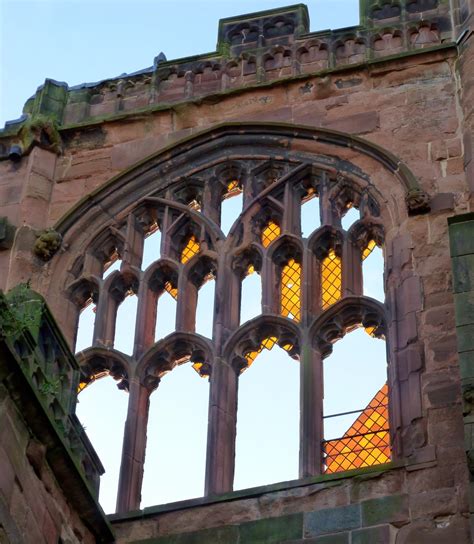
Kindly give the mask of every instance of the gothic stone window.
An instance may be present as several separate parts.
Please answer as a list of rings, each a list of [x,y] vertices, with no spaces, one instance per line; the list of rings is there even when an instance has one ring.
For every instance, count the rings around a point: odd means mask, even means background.
[[[366,404],[347,411],[342,401],[339,412],[327,414],[323,411],[324,388],[322,376],[335,342],[358,327],[377,340],[388,335],[386,304],[364,295],[363,262],[385,245],[383,197],[368,176],[335,157],[306,152],[280,154],[274,140],[262,144],[254,134],[263,129],[253,127],[248,134],[231,135],[235,143],[209,144],[205,137],[164,158],[159,155],[125,176],[121,184],[123,200],[113,197],[117,220],[112,227],[97,217],[93,222],[98,230],[92,235],[81,232],[82,253],[71,266],[66,291],[77,312],[91,304],[96,306],[92,345],[79,354],[84,373],[80,388],[109,373],[130,396],[124,439],[117,506],[118,512],[139,508],[145,452],[150,394],[160,395],[160,380],[177,366],[189,361],[199,377],[210,381],[205,494],[229,492],[233,487],[238,380],[262,351],[278,345],[300,366],[300,414],[299,478],[385,463],[403,451],[398,432],[402,424],[391,399],[398,384],[388,356],[388,383],[384,379],[371,391]],[[115,324],[119,307],[126,297],[137,296],[137,308],[132,353],[125,355],[116,349]],[[252,276],[260,278],[262,302],[252,318],[241,318],[243,284]],[[214,289],[214,304],[206,310],[213,318],[207,335],[196,333],[196,316],[201,292],[210,284]],[[226,234],[220,229],[222,202],[241,194],[241,207]],[[340,434],[326,439],[325,430],[330,418],[343,415],[347,424]],[[160,244],[153,257],[143,264],[143,249],[148,237],[160,232]],[[175,315],[160,315],[160,300],[163,296],[175,300]],[[156,324],[163,320],[172,321],[173,332],[155,339]],[[313,206],[313,225],[301,225],[305,207]],[[112,261],[120,260],[120,267],[109,275],[104,274]],[[105,206],[112,197],[112,188],[99,195]],[[387,360],[373,361],[385,371]]]

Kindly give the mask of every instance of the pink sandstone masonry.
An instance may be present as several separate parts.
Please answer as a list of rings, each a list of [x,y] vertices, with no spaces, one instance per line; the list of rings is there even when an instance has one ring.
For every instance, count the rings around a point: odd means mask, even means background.
[[[135,74],[76,87],[48,80],[26,104],[23,117],[8,124],[0,134],[0,289],[6,291],[27,280],[46,300],[72,351],[80,311],[91,298],[98,305],[93,347],[78,357],[85,383],[99,372],[109,372],[130,392],[116,515],[110,516],[117,543],[223,543],[419,544],[472,542],[472,492],[474,447],[470,415],[474,360],[467,357],[459,327],[472,327],[474,302],[466,294],[474,273],[468,247],[453,253],[449,235],[466,241],[474,202],[473,131],[473,0],[361,0],[361,25],[348,29],[311,33],[306,7],[302,4],[220,21],[217,52],[175,61],[157,57],[153,66]],[[375,334],[386,338],[388,346],[392,463],[333,475],[323,475],[320,449],[322,413],[317,373],[333,342],[357,323],[375,327]],[[232,492],[237,381],[247,352],[258,347],[268,329],[292,346],[303,367],[300,479],[241,492]],[[204,363],[211,383],[205,498],[140,510],[148,402],[162,375],[184,357]],[[306,272],[301,324],[282,318],[273,293],[278,271],[288,257],[300,259]],[[318,262],[335,247],[351,266],[344,269],[342,301],[324,314],[316,301]],[[360,250],[370,237],[384,248],[386,302],[377,306],[361,293]],[[205,275],[215,273],[229,299],[218,299],[213,339],[195,336],[193,311]],[[155,344],[151,337],[152,307],[167,280],[179,289],[177,331],[169,341]],[[265,283],[261,316],[251,326],[238,327],[240,278],[248,265],[255,264]],[[130,358],[114,350],[114,320],[118,305],[131,289],[140,299],[134,353]],[[19,483],[1,471],[0,498],[8,496],[7,509],[17,525],[31,523],[34,531],[46,531],[49,518],[24,499]],[[220,204],[227,183],[237,175],[246,202],[240,223],[225,240],[219,231]],[[299,205],[311,187],[325,203],[322,210],[324,232],[307,243],[299,231]],[[13,457],[24,459],[28,442],[24,426],[6,403],[0,414],[10,422],[0,434],[0,455],[10,454],[13,435],[19,438]],[[141,271],[143,239],[159,224],[168,265]],[[266,253],[259,245],[259,216],[281,223],[282,240]],[[177,257],[186,237],[192,233],[201,241],[202,256],[186,268]],[[357,228],[341,234],[340,219],[349,202],[362,212]],[[62,515],[73,533],[83,531],[58,499],[49,516]],[[118,253],[122,268],[112,279],[102,279],[103,270]],[[42,493],[40,484],[27,463],[21,472]],[[453,271],[468,285],[453,292]],[[448,227],[448,221],[464,219],[463,227]],[[196,200],[201,206],[201,215],[187,206]]]

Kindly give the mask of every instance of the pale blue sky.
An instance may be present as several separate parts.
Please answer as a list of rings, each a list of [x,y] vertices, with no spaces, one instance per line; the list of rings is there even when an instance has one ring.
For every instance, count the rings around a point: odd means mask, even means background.
[[[0,124],[19,117],[24,103],[48,77],[72,85],[95,81],[148,67],[162,50],[169,59],[213,51],[216,45],[218,18],[289,5],[290,1],[266,0],[171,1],[165,0],[0,0]],[[235,488],[241,488],[297,478],[299,398],[299,364],[276,346],[271,352],[264,351],[240,379]],[[202,495],[203,489],[209,384],[185,364],[166,376],[152,398],[142,507]],[[359,329],[335,345],[334,355],[326,363],[326,413],[363,408],[385,380],[385,343],[371,339]],[[107,513],[114,510],[127,398],[127,394],[117,389],[112,379],[107,378],[86,389],[79,397],[78,413],[107,470],[102,482],[100,500]],[[358,24],[358,0],[308,0],[312,31]],[[130,297],[122,304],[117,325],[117,347],[129,353],[133,341],[134,297]],[[375,252],[363,265],[367,294],[380,298],[382,257]],[[256,273],[248,282],[242,320],[259,313],[259,281]],[[209,334],[212,299],[211,284],[201,290],[198,325],[202,333]],[[169,331],[174,302],[164,296],[159,313],[167,319],[158,323],[158,338]],[[309,203],[309,213],[303,215],[303,232],[307,237],[317,226]],[[343,434],[351,422],[331,420],[330,435]],[[85,326],[77,347],[86,348],[91,331]],[[235,216],[239,200],[234,198],[228,213]],[[95,316],[89,308],[85,310],[90,325]],[[347,396],[349,390],[360,394]]]

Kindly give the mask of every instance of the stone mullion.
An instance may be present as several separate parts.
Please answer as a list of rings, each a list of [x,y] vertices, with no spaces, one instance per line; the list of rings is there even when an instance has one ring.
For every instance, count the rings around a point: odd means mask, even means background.
[[[236,370],[226,361],[218,356],[213,362],[210,380],[210,391],[207,446],[205,489],[205,494],[210,495],[230,492],[233,488],[236,430],[237,412],[238,378]]]
[[[301,215],[301,201],[297,193],[290,182],[285,185],[282,228],[283,234],[290,233],[298,236],[300,235]]]
[[[363,296],[363,286],[362,263],[360,248],[351,241],[349,237],[345,236],[342,248],[342,296]]]
[[[155,332],[157,317],[157,302],[158,298],[157,293],[151,290],[146,282],[142,281],[139,288],[138,296],[137,313],[134,348],[134,357],[137,361],[155,342]]]
[[[269,257],[266,254],[263,260],[261,273],[262,279],[262,314],[278,314],[280,305],[279,297],[280,289],[280,279],[277,272],[277,267]]]
[[[136,217],[132,214],[130,214],[127,219],[127,232],[123,258],[124,264],[134,267],[140,267],[143,255],[144,239],[144,233]]]
[[[208,218],[213,221],[218,225],[220,224],[221,204],[222,198],[216,195],[216,190],[220,194],[221,186],[219,182],[216,178],[206,179],[204,187],[202,201],[202,213]]]
[[[198,289],[189,280],[185,271],[181,268],[178,281],[178,293],[176,315],[176,330],[184,332],[195,332],[195,327],[196,314],[198,295]]]
[[[100,345],[108,348],[113,347],[114,341],[116,321],[116,317],[119,304],[109,292],[102,286],[99,296],[96,313],[93,338],[93,346]]]
[[[137,379],[133,378],[130,382],[128,410],[125,425],[116,509],[117,514],[139,509],[140,505],[145,456],[148,416],[149,412],[149,399],[151,391],[140,383]]]
[[[302,290],[302,308],[301,321],[304,326],[309,326],[314,318],[321,312],[321,304],[319,303],[321,278],[320,277],[320,266],[313,252],[308,248],[306,248],[303,254],[303,274],[301,286]]]
[[[340,227],[340,218],[335,210],[330,197],[330,182],[327,173],[323,172],[319,190],[320,208],[321,226],[333,226]]]
[[[311,340],[307,339],[303,342],[300,360],[300,446],[299,477],[303,478],[321,474],[322,468],[323,412],[323,362],[321,354],[311,346]]]

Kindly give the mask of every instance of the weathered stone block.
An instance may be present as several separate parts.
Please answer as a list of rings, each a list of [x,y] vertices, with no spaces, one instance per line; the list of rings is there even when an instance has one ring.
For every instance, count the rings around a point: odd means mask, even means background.
[[[451,256],[453,257],[471,254],[474,254],[474,218],[472,219],[457,223],[452,223],[449,228]]]
[[[301,538],[303,530],[303,514],[296,514],[294,515],[264,519],[249,523],[245,523],[240,526],[240,542],[251,542],[257,544],[277,543],[292,539]]]
[[[458,346],[459,353],[462,353],[468,351],[474,350],[474,324],[465,325],[457,328]]]
[[[136,544],[208,544],[212,542],[214,544],[238,544],[239,540],[239,530],[237,526],[225,526],[227,527],[216,528],[189,533],[183,533],[137,541]],[[267,541],[270,542],[278,542],[276,541]]]
[[[408,495],[399,495],[397,496],[390,496],[377,499],[372,499],[361,503],[362,524],[365,526],[370,526],[385,523],[399,523],[408,521],[409,517],[408,504]]]
[[[454,293],[460,293],[470,291],[474,291],[474,253],[469,255],[464,255],[459,257],[455,257],[452,259],[453,273],[453,287]]]
[[[455,308],[456,324],[458,327],[469,324],[474,323],[474,291],[470,291],[468,292],[455,294]]]
[[[304,517],[304,534],[305,538],[331,533],[338,531],[342,531],[360,527],[361,523],[361,513],[359,504],[352,505],[306,513]]]
[[[351,544],[391,544],[395,542],[395,538],[396,530],[389,525],[384,525],[380,526],[361,529],[352,532],[352,537]]]

